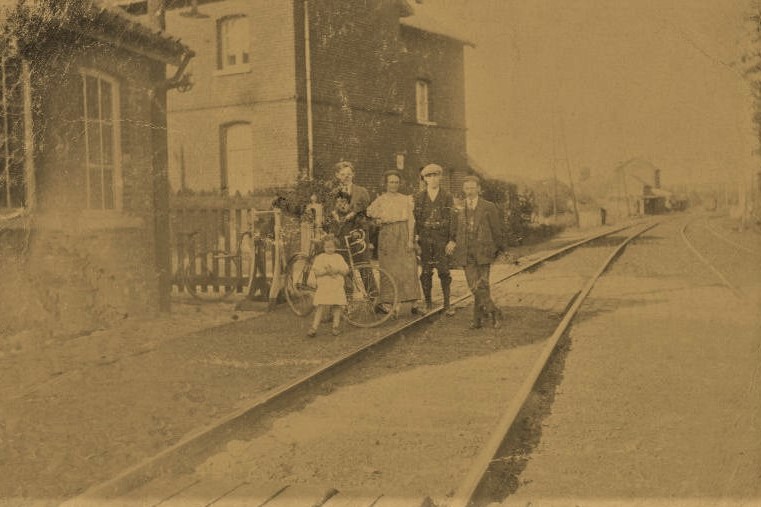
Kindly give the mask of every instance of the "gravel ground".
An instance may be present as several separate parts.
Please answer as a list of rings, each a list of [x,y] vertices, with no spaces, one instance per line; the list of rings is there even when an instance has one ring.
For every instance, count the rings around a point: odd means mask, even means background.
[[[612,241],[601,241],[545,265],[537,272],[520,275],[493,289],[494,296],[508,316],[504,329],[467,330],[471,307],[465,307],[453,318],[441,318],[426,328],[407,334],[394,347],[353,366],[321,389],[319,393],[290,405],[287,411],[249,428],[250,435],[235,434],[237,438],[197,467],[192,478],[182,476],[163,490],[163,497],[169,497],[183,486],[197,481],[218,492],[223,489],[221,484],[235,479],[255,484],[288,485],[313,491],[335,489],[366,497],[384,495],[407,499],[430,497],[445,500],[462,481],[476,456],[533,364],[546,338],[551,335],[569,301],[622,237]],[[207,505],[211,497],[187,498],[187,505]],[[301,498],[303,505],[313,503],[315,499]],[[151,483],[146,488],[162,498]],[[143,490],[129,498],[143,498]]]
[[[759,388],[761,358],[759,306],[757,298],[738,300],[684,245],[678,233],[682,220],[654,229],[647,238],[632,245],[595,288],[570,333],[570,349],[550,414],[541,422],[542,435],[518,481],[517,491],[503,502],[508,506],[602,505],[761,505],[761,398]],[[756,259],[740,257],[697,224],[688,229],[689,237],[706,256],[719,262],[730,278],[747,290],[757,290],[761,282],[761,271]],[[750,231],[743,242],[759,244]]]
[[[295,318],[285,307],[269,314],[262,311],[236,312],[231,304],[196,305],[175,301],[173,314],[154,319],[126,319],[122,325],[63,340],[31,331],[0,339],[0,505],[56,505],[59,498],[71,496],[170,446],[193,429],[212,423],[272,389],[375,337],[380,330],[347,329],[341,337],[321,336],[311,342],[303,339],[309,321]],[[581,236],[576,230],[547,243],[513,250],[513,256],[554,249]],[[518,304],[533,306],[546,295],[537,294]],[[455,292],[463,293],[466,288],[458,271]],[[494,277],[513,268],[508,265],[495,268]],[[548,299],[558,309],[564,303]]]

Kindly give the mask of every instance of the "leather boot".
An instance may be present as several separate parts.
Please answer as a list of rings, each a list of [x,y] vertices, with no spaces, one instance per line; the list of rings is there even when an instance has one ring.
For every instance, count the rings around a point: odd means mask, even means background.
[[[455,313],[454,309],[452,308],[450,304],[451,288],[449,283],[444,283],[446,284],[442,284],[443,300],[443,305],[446,316],[453,316]]]
[[[480,329],[482,326],[482,310],[480,304],[475,301],[473,309],[473,319],[470,323],[469,328],[472,329]]]
[[[420,278],[421,286],[424,297],[425,303],[425,308],[426,312],[430,312],[432,308],[432,285],[431,276],[426,273],[421,273]]]

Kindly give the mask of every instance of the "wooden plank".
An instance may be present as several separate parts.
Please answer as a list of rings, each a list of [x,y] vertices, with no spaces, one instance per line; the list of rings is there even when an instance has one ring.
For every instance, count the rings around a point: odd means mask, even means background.
[[[376,502],[372,504],[372,507],[421,507],[426,505],[426,498],[406,496],[383,495]]]
[[[204,479],[194,484],[190,487],[161,502],[161,507],[204,507],[219,499],[223,498],[236,490],[246,483],[240,479],[236,480],[227,478],[220,478],[214,477]]]
[[[379,494],[371,494],[364,492],[339,491],[339,493],[329,499],[322,507],[370,507],[383,495]]]
[[[321,505],[329,494],[330,488],[309,486],[291,486],[282,493],[270,501],[266,503],[266,507],[310,507],[316,505]]]
[[[138,488],[119,498],[113,503],[118,503],[122,505],[146,507],[152,507],[176,495],[180,494],[187,489],[192,487],[200,481],[197,477],[187,475],[179,477],[172,476],[168,477],[160,477]]]
[[[268,502],[284,492],[287,486],[264,485],[254,484],[245,484],[221,498],[209,504],[214,507],[257,507],[265,505],[271,505]]]

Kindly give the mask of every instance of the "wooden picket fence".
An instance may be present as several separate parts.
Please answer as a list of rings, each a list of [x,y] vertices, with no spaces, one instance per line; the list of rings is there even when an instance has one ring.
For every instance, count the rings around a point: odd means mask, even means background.
[[[205,285],[200,290],[217,291],[233,287],[237,293],[255,300],[275,300],[281,287],[279,280],[287,254],[285,250],[287,237],[283,229],[282,216],[279,211],[258,211],[249,207],[216,207],[185,206],[172,208],[170,227],[172,235],[172,268],[174,275],[173,283],[176,293],[186,292],[182,270],[187,269],[190,280],[195,275],[212,273],[213,286]],[[220,251],[230,255],[220,256]]]
[[[304,220],[284,213],[277,209],[262,210],[259,206],[270,207],[271,198],[233,197],[196,195],[192,196],[172,196],[170,207],[170,225],[172,250],[173,294],[185,293],[184,280],[179,271],[187,267],[190,273],[189,277],[211,272],[215,287],[206,286],[205,290],[219,290],[225,287],[234,287],[236,293],[254,300],[268,300],[272,302],[279,299],[284,271],[288,260],[294,253],[308,251],[312,240],[320,236],[323,211],[320,204],[309,205]],[[224,256],[220,258],[215,252],[241,253],[234,260]]]

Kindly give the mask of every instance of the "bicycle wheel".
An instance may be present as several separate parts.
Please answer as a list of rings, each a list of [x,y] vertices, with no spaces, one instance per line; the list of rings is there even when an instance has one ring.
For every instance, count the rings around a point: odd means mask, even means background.
[[[398,299],[396,282],[390,274],[385,270],[369,263],[362,263],[354,266],[354,271],[350,274],[352,282],[352,290],[347,295],[347,305],[344,318],[351,324],[360,327],[372,327],[380,325],[392,317],[397,307]]]
[[[301,254],[297,254],[289,260],[286,269],[284,287],[286,299],[290,307],[295,314],[301,316],[307,316],[314,308],[313,300],[316,289],[316,279],[314,275],[311,271],[312,263],[311,259],[307,255]]]
[[[198,255],[193,262],[185,268],[184,280],[187,291],[196,299],[210,302],[224,300],[238,290],[242,277],[239,258],[224,252],[209,252],[211,253]]]

